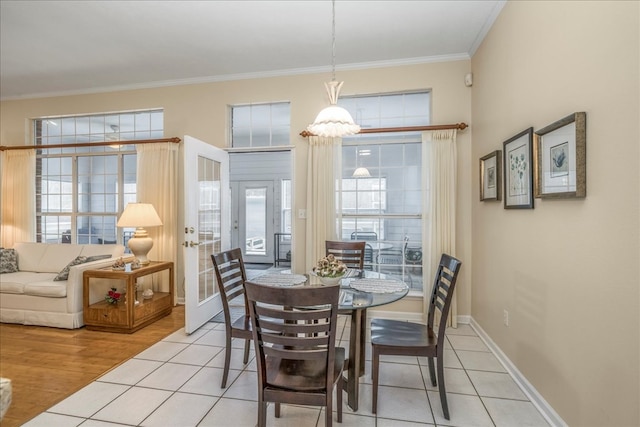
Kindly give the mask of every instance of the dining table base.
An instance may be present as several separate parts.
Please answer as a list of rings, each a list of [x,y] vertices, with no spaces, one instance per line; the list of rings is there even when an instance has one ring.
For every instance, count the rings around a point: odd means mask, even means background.
[[[354,411],[358,411],[359,393],[359,378],[364,375],[365,367],[366,317],[366,308],[356,308],[349,311],[351,319],[350,326],[350,339],[347,378],[343,383],[344,388],[347,393],[349,407]]]

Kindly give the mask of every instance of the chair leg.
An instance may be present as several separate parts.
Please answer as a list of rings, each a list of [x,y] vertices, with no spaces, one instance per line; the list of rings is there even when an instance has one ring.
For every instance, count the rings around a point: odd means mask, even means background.
[[[443,413],[446,420],[450,419],[447,401],[444,377],[444,370],[443,361],[442,357],[438,357],[438,386]]]
[[[343,401],[342,403],[343,395],[342,391],[343,389],[343,385],[342,374],[341,377],[337,382],[335,388],[336,386],[337,414],[337,419],[338,423],[342,423],[342,417]]]
[[[258,403],[258,427],[266,427],[267,407],[267,402],[260,400]]]
[[[250,339],[246,339],[248,340],[245,340],[244,353],[243,364],[247,365],[249,357],[250,344],[251,340]]]
[[[230,331],[227,331],[226,338],[225,358],[221,388],[226,388],[226,384],[227,382],[230,365],[231,351],[231,335]]]
[[[281,404],[279,403],[275,403],[274,413],[276,418],[280,418],[281,414]]]
[[[372,345],[372,413],[375,414],[377,413],[377,408],[378,386],[379,364],[379,354],[377,346]]]
[[[325,427],[332,427],[332,397],[333,399],[332,393],[328,392],[327,395],[326,401],[325,416]]]
[[[437,385],[436,378],[436,376],[433,357],[428,357],[428,364],[431,381],[432,385],[435,386]]]

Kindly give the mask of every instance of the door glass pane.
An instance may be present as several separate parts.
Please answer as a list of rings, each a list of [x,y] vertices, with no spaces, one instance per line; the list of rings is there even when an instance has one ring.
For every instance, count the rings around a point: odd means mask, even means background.
[[[266,222],[267,204],[267,190],[264,186],[263,188],[254,188],[245,190],[245,203],[246,221],[245,225],[246,235],[246,240],[245,253],[248,255],[266,255],[266,232],[267,226]]]
[[[220,190],[221,186],[220,163],[204,157],[198,157],[198,177],[199,187],[198,226],[199,278],[198,282],[199,290],[199,303],[214,295],[215,291],[214,286],[215,280],[211,255],[221,251],[221,197]]]

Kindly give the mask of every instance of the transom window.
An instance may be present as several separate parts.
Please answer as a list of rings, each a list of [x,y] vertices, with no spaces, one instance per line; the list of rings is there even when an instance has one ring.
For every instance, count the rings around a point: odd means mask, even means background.
[[[254,148],[278,146],[286,146],[290,144],[290,103],[286,102],[274,103],[243,105],[231,106],[231,146],[234,148]]]
[[[128,236],[117,234],[116,220],[128,202],[136,202],[136,156],[135,145],[125,142],[134,140],[163,138],[163,110],[151,110],[95,115],[38,118],[34,120],[34,143],[42,148],[38,150],[36,162],[36,235],[39,242],[84,243],[126,243]],[[114,142],[109,145],[46,148],[52,145],[85,143],[89,144],[98,142]]]

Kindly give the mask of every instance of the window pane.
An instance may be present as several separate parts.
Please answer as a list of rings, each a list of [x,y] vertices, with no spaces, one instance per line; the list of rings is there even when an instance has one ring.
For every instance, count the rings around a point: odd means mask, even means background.
[[[245,253],[248,255],[266,255],[267,246],[266,242],[267,194],[267,187],[263,188],[254,188],[245,190],[245,194],[246,206],[245,205],[246,219],[245,226],[246,234]]]
[[[290,144],[290,103],[273,103],[267,104],[236,106],[231,106],[231,146],[236,148],[278,146]]]

